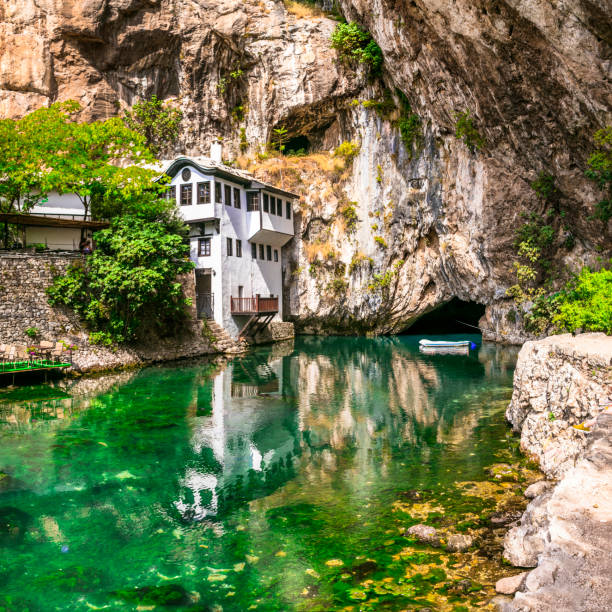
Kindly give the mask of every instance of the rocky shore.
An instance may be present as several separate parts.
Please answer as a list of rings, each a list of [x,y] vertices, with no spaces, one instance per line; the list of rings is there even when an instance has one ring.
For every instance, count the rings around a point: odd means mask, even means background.
[[[497,591],[515,598],[500,598],[497,603],[503,612],[536,610],[607,611],[612,595],[612,409],[612,338],[601,334],[583,334],[578,336],[564,335],[526,343],[519,354],[515,376],[513,398],[506,415],[516,431],[521,432],[521,449],[539,462],[548,479],[527,488],[526,495],[533,498],[518,524],[509,531],[504,541],[504,556],[513,566],[536,569],[499,581]]]

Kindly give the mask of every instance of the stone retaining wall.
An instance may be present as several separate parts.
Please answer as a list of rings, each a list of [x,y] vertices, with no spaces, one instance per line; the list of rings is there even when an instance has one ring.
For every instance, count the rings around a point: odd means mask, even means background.
[[[65,339],[72,335],[78,335],[81,329],[78,319],[72,312],[63,309],[53,308],[49,305],[45,291],[55,276],[63,272],[81,256],[68,255],[43,255],[10,253],[0,255],[0,343],[32,344],[33,340],[25,334],[25,329],[37,327],[40,333],[35,341]]]
[[[102,371],[137,366],[156,361],[165,361],[217,353],[202,331],[202,323],[196,317],[195,305],[191,307],[186,323],[178,333],[171,337],[163,338],[151,330],[142,330],[139,341],[114,349],[89,345],[88,334],[77,317],[70,309],[53,307],[49,305],[45,291],[55,276],[62,273],[81,256],[69,254],[62,255],[5,253],[0,255],[0,343],[29,344],[43,340],[55,341],[63,340],[78,347],[73,354],[74,369],[81,372]],[[184,292],[195,303],[195,281],[192,273],[181,278]],[[39,334],[34,341],[24,331],[32,326],[39,330]]]

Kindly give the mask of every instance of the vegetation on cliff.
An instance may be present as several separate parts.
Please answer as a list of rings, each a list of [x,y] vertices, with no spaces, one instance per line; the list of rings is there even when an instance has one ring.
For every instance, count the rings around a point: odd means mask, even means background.
[[[369,32],[363,30],[356,22],[338,24],[336,28],[332,34],[331,41],[332,48],[337,50],[341,59],[348,62],[356,62],[367,65],[371,68],[374,73],[379,73],[382,66],[383,60],[382,50],[374,40]]]

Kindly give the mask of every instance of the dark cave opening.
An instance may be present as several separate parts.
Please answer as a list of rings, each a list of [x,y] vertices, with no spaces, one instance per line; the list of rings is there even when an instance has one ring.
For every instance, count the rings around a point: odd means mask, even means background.
[[[311,148],[311,143],[309,139],[306,135],[299,135],[288,139],[285,145],[285,155],[293,155],[306,154],[310,152]]]
[[[435,334],[478,333],[478,322],[485,312],[485,306],[474,302],[465,302],[455,297],[448,302],[423,315],[412,325],[403,332],[409,334]]]

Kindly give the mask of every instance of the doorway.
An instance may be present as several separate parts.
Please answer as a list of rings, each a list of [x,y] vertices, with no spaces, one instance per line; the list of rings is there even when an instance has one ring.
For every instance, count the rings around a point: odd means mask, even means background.
[[[210,319],[214,318],[214,297],[212,293],[212,275],[210,269],[198,269],[195,271],[196,279],[196,294],[197,316],[201,319],[203,318]]]

